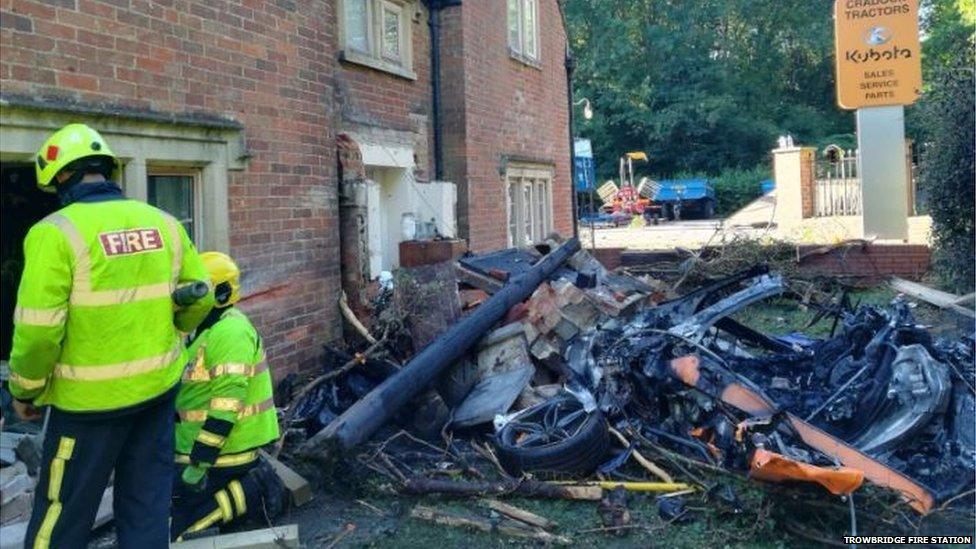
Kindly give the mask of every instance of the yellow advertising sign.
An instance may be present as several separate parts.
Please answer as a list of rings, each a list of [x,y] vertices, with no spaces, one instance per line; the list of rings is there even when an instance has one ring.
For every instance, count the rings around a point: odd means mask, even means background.
[[[840,108],[851,109],[880,106],[913,104],[921,92],[921,57],[918,20],[919,0],[834,0],[837,96]]]

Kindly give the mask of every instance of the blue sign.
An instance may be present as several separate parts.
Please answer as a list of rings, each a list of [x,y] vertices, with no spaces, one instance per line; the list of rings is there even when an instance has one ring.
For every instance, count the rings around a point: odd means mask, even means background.
[[[574,179],[577,191],[581,192],[597,188],[596,187],[595,164],[592,151],[592,146],[590,140],[586,139],[575,139],[574,144]]]

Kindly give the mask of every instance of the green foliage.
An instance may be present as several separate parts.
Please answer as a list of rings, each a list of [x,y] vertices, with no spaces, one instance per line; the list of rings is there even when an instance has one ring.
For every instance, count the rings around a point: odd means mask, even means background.
[[[976,85],[973,69],[976,59],[974,52],[974,27],[971,14],[960,13],[959,7],[967,2],[936,2],[928,22],[929,36],[924,48],[928,88],[916,112],[921,134],[921,152],[917,187],[933,220],[936,269],[947,286],[957,292],[971,292],[974,288],[976,245],[976,199],[974,195],[976,122],[974,92]]]
[[[729,168],[748,168],[764,163],[779,134],[791,133],[798,143],[816,143],[820,137],[853,132],[853,117],[834,106],[832,18],[828,7],[821,3],[796,0],[703,0],[695,2],[675,2],[671,0],[566,0],[566,16],[572,50],[578,61],[574,82],[576,96],[590,98],[596,115],[588,122],[577,116],[576,133],[592,139],[600,178],[615,177],[618,156],[627,151],[642,150],[650,156],[649,171],[667,178],[680,171],[718,173]]]
[[[770,169],[764,165],[748,169],[727,169],[712,179],[716,190],[716,211],[719,216],[730,215],[751,202],[761,195],[761,181],[770,178]]]

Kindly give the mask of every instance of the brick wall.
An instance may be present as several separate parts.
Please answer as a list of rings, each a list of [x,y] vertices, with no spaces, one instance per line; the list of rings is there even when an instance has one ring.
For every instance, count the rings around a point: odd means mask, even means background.
[[[806,254],[800,265],[800,270],[803,275],[836,277],[848,280],[854,279],[866,283],[879,282],[891,276],[895,276],[918,281],[929,269],[931,261],[931,249],[924,245],[900,244],[869,244],[839,247],[823,254],[808,254],[813,250],[820,249],[816,246],[799,246],[799,254],[802,258]]]
[[[412,69],[416,76],[414,80],[347,61],[338,61],[336,68],[336,100],[341,113],[340,125],[341,131],[354,132],[359,136],[369,136],[370,140],[413,147],[416,159],[415,179],[426,182],[431,176],[432,149],[431,130],[430,44],[426,7],[419,3],[412,7],[408,19],[412,32]]]
[[[339,285],[335,146],[332,117],[335,48],[334,1],[120,0],[0,1],[0,83],[5,93],[65,101],[120,105],[165,113],[204,113],[232,118],[243,124],[247,149],[253,155],[246,170],[231,173],[229,182],[230,250],[243,268],[245,293],[259,293],[241,306],[251,314],[266,342],[269,359],[278,377],[297,368],[312,366],[324,343],[340,335],[335,299]]]
[[[808,218],[813,217],[815,208],[815,194],[816,190],[815,171],[815,153],[814,149],[808,148],[803,148],[800,153],[800,182],[801,204],[802,218]]]
[[[801,259],[799,266],[800,275],[808,277],[833,277],[848,282],[867,284],[880,282],[893,275],[912,280],[918,280],[929,271],[931,260],[931,250],[927,245],[905,244],[852,244],[834,247],[814,245],[798,245],[797,254]],[[618,266],[631,267],[641,267],[670,262],[679,263],[687,258],[683,255],[670,250],[648,251],[630,251],[620,248],[605,248],[590,251],[608,270]]]
[[[556,0],[539,0],[540,62],[538,67],[527,65],[510,57],[507,42],[506,3],[498,1],[465,2],[459,7],[446,8],[442,13],[443,37],[442,47],[445,108],[445,156],[452,159],[445,164],[447,179],[458,183],[459,200],[458,211],[461,236],[468,239],[472,250],[477,252],[505,247],[507,243],[507,194],[504,177],[505,158],[548,165],[554,169],[553,195],[553,229],[565,236],[572,234],[572,222],[566,77],[564,65],[565,37]]]

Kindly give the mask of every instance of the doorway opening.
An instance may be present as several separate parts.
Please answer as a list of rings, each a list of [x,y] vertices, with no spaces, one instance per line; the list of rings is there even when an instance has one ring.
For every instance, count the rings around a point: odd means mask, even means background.
[[[60,205],[56,195],[43,192],[37,188],[34,164],[26,163],[2,162],[0,166],[0,230],[0,298],[0,360],[8,361],[12,345],[14,311],[16,304],[17,289],[19,284],[24,265],[23,243],[28,231],[33,224],[59,209]]]

